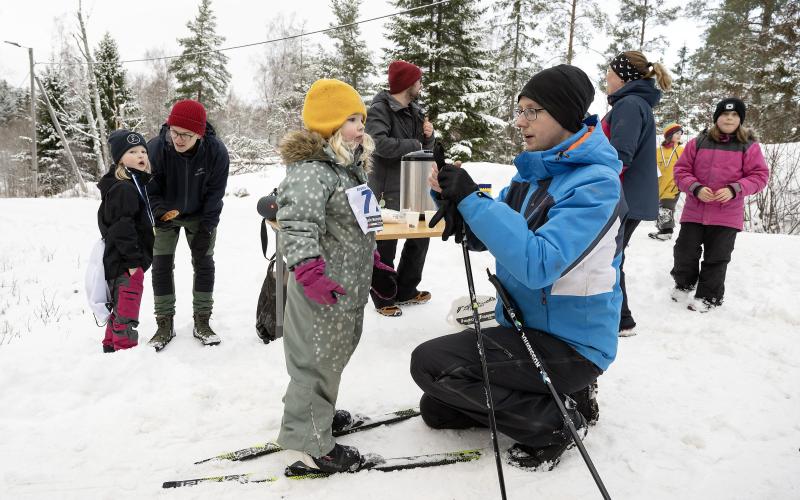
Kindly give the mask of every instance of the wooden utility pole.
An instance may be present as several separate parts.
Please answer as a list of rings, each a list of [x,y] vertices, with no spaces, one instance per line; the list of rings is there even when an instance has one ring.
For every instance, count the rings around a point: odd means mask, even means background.
[[[73,169],[74,173],[78,180],[82,193],[87,194],[87,189],[71,151],[65,135],[61,127],[56,113],[49,100],[48,94],[40,80],[36,77],[35,79],[41,92],[56,130],[64,146],[67,157]]]
[[[30,104],[31,126],[31,166],[33,182],[33,196],[38,197],[38,172],[37,149],[36,133],[35,88],[35,81],[34,64],[33,47],[28,47],[29,60],[30,82]]]

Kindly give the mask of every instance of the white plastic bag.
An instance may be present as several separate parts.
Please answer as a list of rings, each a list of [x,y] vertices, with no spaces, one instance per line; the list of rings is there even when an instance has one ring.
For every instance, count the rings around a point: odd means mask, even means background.
[[[110,315],[111,297],[107,282],[105,276],[103,260],[105,245],[103,238],[97,240],[93,246],[87,265],[85,280],[85,288],[88,302],[90,308],[94,314],[98,323],[105,323]]]
[[[470,300],[468,296],[463,296],[453,301],[451,308],[447,316],[448,323],[454,326],[465,326],[470,327],[474,326],[474,322]],[[498,325],[495,319],[496,296],[477,295],[476,300],[478,304],[478,316],[482,327],[489,327]]]

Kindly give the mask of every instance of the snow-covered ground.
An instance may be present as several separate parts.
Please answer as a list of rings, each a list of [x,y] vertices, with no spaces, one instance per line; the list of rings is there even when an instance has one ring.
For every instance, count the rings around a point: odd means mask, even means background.
[[[280,453],[249,462],[191,465],[199,459],[274,438],[281,418],[283,393],[287,383],[281,342],[263,345],[254,332],[255,306],[266,268],[259,244],[256,200],[279,182],[282,169],[230,178],[228,192],[246,188],[251,197],[226,197],[216,248],[217,275],[213,324],[224,341],[219,347],[202,347],[191,335],[191,268],[184,239],[175,263],[178,296],[177,337],[161,354],[143,346],[109,355],[101,352],[102,329],[96,327],[83,299],[83,275],[89,250],[98,233],[95,216],[97,199],[0,199],[0,499],[292,498],[361,499],[473,499],[500,498],[490,440],[487,431],[433,431],[418,419],[340,439],[365,451],[392,456],[470,448],[487,448],[487,456],[476,462],[424,470],[388,473],[368,472],[300,483],[282,479],[270,485],[225,483],[162,491],[162,481],[253,471],[281,472],[286,460]],[[627,261],[630,302],[639,326],[639,336],[621,339],[617,360],[600,380],[601,419],[587,436],[586,445],[613,499],[796,499],[800,497],[800,280],[797,270],[800,237],[741,233],[728,274],[725,307],[703,316],[669,301],[672,244],[647,239],[648,222],[634,234]],[[420,393],[408,374],[409,353],[422,341],[456,330],[444,321],[452,300],[467,293],[460,247],[436,240],[431,245],[422,285],[434,295],[429,305],[406,308],[401,318],[385,318],[367,310],[363,339],[343,377],[338,406],[374,415],[417,404]],[[572,449],[553,472],[531,473],[505,467],[509,498],[586,499],[600,496],[578,452]],[[502,187],[511,175],[510,167],[479,164],[467,166],[477,180]],[[148,272],[139,331],[144,344],[155,330]],[[472,254],[478,293],[492,294],[483,270],[493,264],[488,254]]]

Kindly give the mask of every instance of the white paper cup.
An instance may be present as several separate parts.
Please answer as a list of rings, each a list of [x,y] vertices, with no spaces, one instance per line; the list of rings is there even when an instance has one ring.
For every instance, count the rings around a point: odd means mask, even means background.
[[[418,227],[419,223],[419,212],[415,211],[408,211],[404,213],[405,219],[409,227],[414,228]]]
[[[436,210],[426,210],[424,213],[426,227],[427,227],[431,220],[437,212]]]

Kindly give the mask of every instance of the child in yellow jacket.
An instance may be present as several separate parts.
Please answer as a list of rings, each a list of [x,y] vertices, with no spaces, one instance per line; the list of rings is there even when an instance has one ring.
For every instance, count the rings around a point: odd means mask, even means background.
[[[683,151],[684,147],[680,142],[683,132],[682,127],[677,123],[669,123],[663,131],[664,140],[656,152],[657,167],[660,173],[659,182],[659,213],[656,223],[657,232],[648,233],[649,237],[657,240],[664,241],[671,239],[675,225],[674,214],[680,192],[674,181],[673,169]]]

